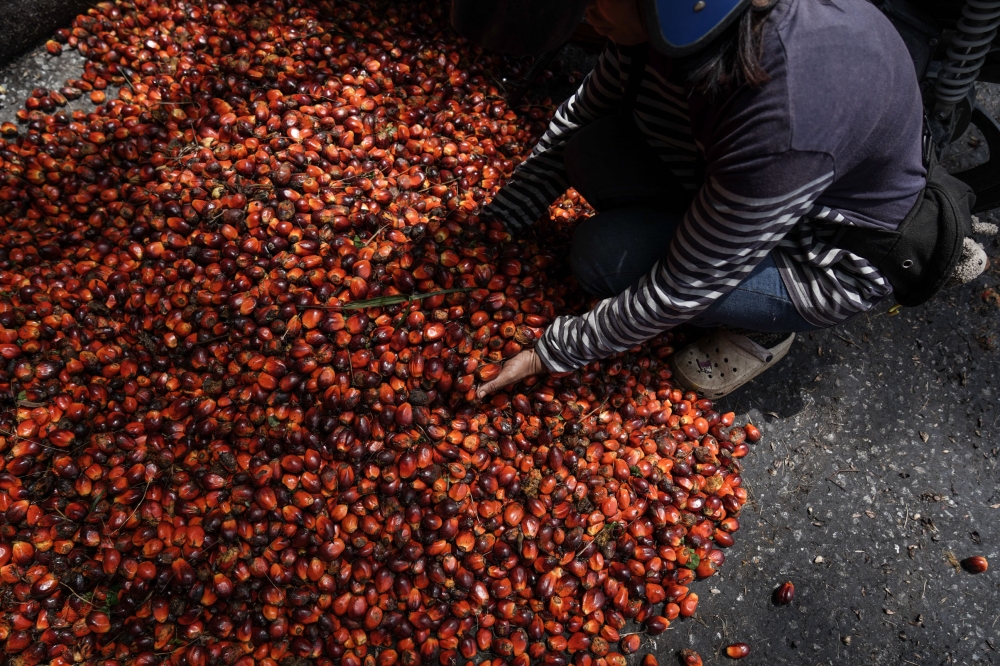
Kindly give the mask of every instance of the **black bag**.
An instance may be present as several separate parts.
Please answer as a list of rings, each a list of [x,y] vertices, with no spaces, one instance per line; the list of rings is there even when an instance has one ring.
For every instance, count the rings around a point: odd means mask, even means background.
[[[931,148],[927,165],[927,183],[914,206],[897,228],[893,231],[871,228],[847,227],[833,243],[837,247],[847,250],[869,261],[891,284],[896,302],[904,306],[916,306],[930,299],[945,285],[962,255],[964,237],[972,235],[971,209],[975,202],[975,195],[967,184],[949,174],[937,162]]]

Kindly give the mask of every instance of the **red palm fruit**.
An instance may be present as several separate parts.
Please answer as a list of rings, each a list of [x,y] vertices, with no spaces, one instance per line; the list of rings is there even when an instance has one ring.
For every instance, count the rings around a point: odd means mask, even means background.
[[[750,646],[745,643],[736,643],[728,646],[726,649],[726,655],[733,659],[742,659],[750,654]]]
[[[794,584],[789,581],[780,585],[774,592],[774,602],[778,605],[787,605],[794,599],[795,591]]]

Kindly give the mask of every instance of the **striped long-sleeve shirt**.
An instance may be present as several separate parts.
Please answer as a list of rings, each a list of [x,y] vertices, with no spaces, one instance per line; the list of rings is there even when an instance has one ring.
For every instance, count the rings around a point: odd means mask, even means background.
[[[634,122],[683,187],[695,196],[664,255],[645,278],[626,292],[600,302],[586,315],[559,317],[545,332],[536,350],[551,371],[567,371],[638,344],[697,315],[744,279],[771,252],[791,297],[802,317],[816,326],[831,326],[869,308],[892,291],[887,281],[863,259],[830,244],[843,224],[894,228],[910,210],[926,181],[921,156],[922,107],[914,70],[904,44],[889,22],[865,0],[779,0],[764,31],[762,64],[771,79],[758,89],[743,87],[725,99],[710,100],[689,92],[669,59],[650,53],[632,111]],[[544,137],[488,208],[515,229],[531,225],[568,186],[561,153],[574,131],[600,117],[617,113],[631,71],[629,50],[609,45],[578,91],[561,105]]]

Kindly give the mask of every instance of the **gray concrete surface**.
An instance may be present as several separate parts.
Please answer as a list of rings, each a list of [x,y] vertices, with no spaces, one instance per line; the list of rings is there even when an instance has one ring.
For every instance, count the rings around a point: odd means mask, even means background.
[[[972,284],[950,292],[921,307],[890,314],[885,307],[833,330],[802,336],[782,364],[723,401],[723,406],[762,426],[766,437],[745,460],[745,479],[753,498],[741,518],[743,526],[719,576],[694,585],[701,599],[697,617],[676,623],[664,635],[645,639],[639,656],[652,648],[663,666],[676,663],[676,651],[685,646],[699,650],[708,665],[729,663],[722,650],[731,642],[748,642],[754,651],[741,664],[838,665],[959,665],[1000,664],[1000,438],[1000,296],[991,304],[981,298],[986,288],[1000,288],[1000,243],[987,243],[996,268]],[[10,118],[33,86],[51,87],[79,75],[79,60],[67,53],[56,59],[34,52],[0,70],[0,121]],[[949,565],[949,553],[958,559],[984,554],[994,565],[986,574],[972,576]],[[787,579],[798,588],[794,604],[781,608],[770,604],[772,590]],[[952,164],[961,165],[984,157],[984,148],[965,144]],[[982,97],[995,114],[1000,106],[998,92],[990,90]]]
[[[782,364],[724,401],[725,406],[745,414],[765,430],[765,438],[746,460],[745,480],[753,495],[737,543],[719,577],[706,585],[720,594],[702,594],[701,617],[709,627],[681,624],[670,642],[689,642],[706,657],[735,639],[753,644],[755,652],[747,664],[1000,664],[1000,589],[995,568],[977,577],[953,568],[948,559],[982,555],[1000,565],[997,443],[1000,310],[979,297],[985,285],[996,285],[1000,274],[993,272],[977,284],[957,290],[924,307],[889,315],[885,308],[836,329],[802,337]],[[773,607],[769,594],[785,579],[797,585],[796,601],[789,607]]]

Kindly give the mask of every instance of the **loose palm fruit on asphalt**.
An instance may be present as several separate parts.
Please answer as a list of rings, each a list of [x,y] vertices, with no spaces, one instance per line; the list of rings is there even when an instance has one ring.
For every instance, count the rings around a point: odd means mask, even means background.
[[[683,666],[703,666],[703,662],[701,656],[696,651],[689,649],[683,649],[680,653],[680,661]]]
[[[651,654],[648,654],[643,657],[642,666],[659,666],[658,661],[655,656]]]
[[[989,564],[987,558],[980,556],[972,556],[961,561],[961,567],[968,572],[974,574],[978,574],[987,571]]]
[[[773,596],[775,604],[780,605],[788,605],[794,598],[795,588],[792,582],[785,582],[776,589]]]
[[[742,659],[750,654],[750,646],[746,643],[736,643],[728,646],[726,649],[726,655],[733,659]]]
[[[680,613],[681,617],[690,617],[694,615],[696,611],[699,599],[699,597],[695,592],[690,592],[680,603]]]

